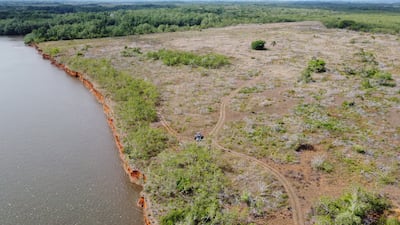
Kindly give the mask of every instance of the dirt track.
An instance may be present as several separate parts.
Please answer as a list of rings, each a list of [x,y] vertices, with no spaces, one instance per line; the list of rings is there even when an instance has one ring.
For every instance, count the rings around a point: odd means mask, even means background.
[[[290,182],[277,170],[271,166],[264,162],[254,157],[226,148],[222,146],[218,143],[217,138],[219,132],[223,126],[225,122],[226,116],[226,106],[235,95],[240,91],[242,87],[255,83],[259,79],[255,78],[247,82],[236,89],[227,96],[222,99],[220,107],[219,118],[215,126],[209,134],[212,141],[212,145],[222,150],[226,153],[244,158],[262,166],[266,171],[274,176],[283,186],[285,190],[289,197],[289,201],[291,208],[293,220],[293,225],[303,225],[305,224],[301,206],[298,197],[295,192]],[[159,114],[160,121],[162,125],[167,131],[169,133],[177,138],[181,142],[186,141],[190,141],[189,138],[182,137],[172,128],[161,114]]]

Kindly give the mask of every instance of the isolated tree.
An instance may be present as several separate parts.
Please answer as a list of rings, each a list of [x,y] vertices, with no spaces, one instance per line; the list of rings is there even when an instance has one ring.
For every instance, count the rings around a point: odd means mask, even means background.
[[[308,69],[312,72],[321,73],[326,71],[326,69],[325,65],[326,65],[325,61],[321,59],[313,58],[308,63]]]
[[[267,43],[263,40],[255,40],[257,41],[253,41],[251,44],[251,49],[256,50],[265,50],[265,43]]]

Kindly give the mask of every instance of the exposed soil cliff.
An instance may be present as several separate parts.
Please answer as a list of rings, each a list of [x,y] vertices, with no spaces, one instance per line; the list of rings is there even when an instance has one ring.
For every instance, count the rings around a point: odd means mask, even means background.
[[[104,95],[100,91],[96,89],[92,82],[85,77],[85,75],[77,71],[72,70],[65,65],[59,62],[49,54],[43,53],[42,49],[36,44],[30,45],[35,48],[42,55],[43,59],[49,60],[53,65],[60,69],[65,71],[65,73],[80,80],[85,87],[93,94],[98,102],[102,104],[104,113],[106,116],[108,124],[112,132],[116,145],[118,149],[120,158],[122,162],[123,167],[131,182],[139,185],[146,180],[146,176],[138,169],[131,167],[125,157],[123,144],[121,142],[120,136],[115,125],[113,116],[112,111],[108,104],[107,105]],[[152,223],[149,217],[151,214],[147,204],[147,200],[143,195],[138,199],[137,204],[138,206],[143,208],[144,217],[144,221],[146,225],[156,224],[155,220]]]

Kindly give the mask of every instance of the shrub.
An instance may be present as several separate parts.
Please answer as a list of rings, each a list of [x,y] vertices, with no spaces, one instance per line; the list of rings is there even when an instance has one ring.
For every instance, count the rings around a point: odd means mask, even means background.
[[[308,70],[310,70],[312,72],[321,73],[326,71],[325,65],[326,65],[325,61],[321,59],[318,59],[314,58],[308,62]]]
[[[159,93],[154,85],[141,79],[136,79],[115,69],[108,60],[102,59],[90,59],[82,57],[75,57],[70,59],[68,63],[72,69],[83,72],[100,85],[116,104],[115,116],[119,119],[118,127],[125,132],[127,136],[124,141],[125,149],[125,153],[131,158],[146,160],[157,155],[166,148],[169,140],[167,136],[161,131],[157,129],[150,128],[149,124],[157,120],[156,106],[159,100]]]
[[[385,216],[384,211],[388,209],[390,206],[389,200],[387,198],[377,194],[368,192],[360,188],[355,188],[350,192],[346,193],[339,198],[335,200],[334,199],[322,198],[316,207],[315,214],[317,220],[316,224],[326,224],[325,222],[330,220],[334,221],[334,224],[343,225],[357,225],[366,224],[366,221],[370,219],[369,215],[378,215],[377,218]],[[371,221],[367,224],[377,224],[378,221]]]
[[[312,78],[311,72],[308,68],[304,70],[303,70],[300,77],[299,76],[298,82],[301,82],[308,83],[316,81]]]
[[[334,223],[330,217],[328,216],[317,216],[316,219],[315,225],[330,225],[334,224]]]
[[[313,103],[314,104],[299,104],[295,109],[295,114],[302,117],[307,129],[312,132],[320,129],[328,131],[332,134],[337,134],[349,130],[342,121],[336,117],[330,115],[326,108],[322,105]]]
[[[356,23],[355,21],[351,20],[342,20],[338,22],[337,27],[341,29],[342,29],[354,26]]]
[[[386,221],[385,225],[400,225],[400,221],[396,218],[392,217],[390,219],[389,217]]]
[[[30,44],[35,42],[35,39],[37,39],[36,35],[34,33],[30,33],[24,36],[24,43],[26,44]]]
[[[358,153],[363,154],[367,153],[366,152],[365,148],[363,146],[357,145],[355,145],[351,148]]]
[[[260,86],[247,87],[243,87],[245,88],[240,89],[239,93],[243,94],[258,93],[262,92],[264,89],[264,87],[259,85]]]
[[[382,86],[394,87],[396,86],[396,82],[393,79],[391,74],[386,72],[378,71],[380,72],[375,73],[374,76],[377,80],[378,84]]]
[[[156,52],[149,52],[146,57],[156,60],[162,60],[163,64],[168,65],[166,66],[187,65],[196,66],[215,69],[225,65],[229,65],[229,61],[227,57],[219,54],[211,53],[204,55],[198,55],[190,52],[167,50],[163,49]]]
[[[165,225],[174,224],[233,224],[226,221],[228,212],[224,211],[223,204],[221,197],[224,195],[224,187],[226,179],[221,169],[217,166],[214,152],[197,145],[190,145],[181,151],[177,152],[164,152],[159,155],[157,160],[150,166],[149,175],[151,178],[145,187],[147,193],[151,194],[153,199],[157,200],[159,204],[166,207],[167,211],[161,215],[161,224]]]
[[[245,191],[244,191],[241,196],[240,198],[242,202],[246,203],[249,207],[250,206],[252,199],[251,194],[249,192]]]
[[[347,211],[341,213],[336,216],[334,224],[337,225],[361,225],[362,223],[361,219],[359,216],[355,215],[351,212]]]
[[[332,172],[334,168],[333,165],[326,160],[326,156],[324,155],[318,155],[320,156],[315,156],[311,161],[311,165],[313,169],[318,170],[324,171],[328,173]]]
[[[140,55],[142,54],[141,49],[142,48],[137,47],[133,48],[125,46],[124,50],[122,51],[121,52],[121,56],[126,57],[132,57],[136,55]]]
[[[264,50],[266,49],[265,47],[265,43],[267,43],[263,40],[256,40],[257,41],[253,41],[251,44],[251,49],[256,50]]]
[[[185,211],[181,209],[175,209],[170,212],[165,216],[161,218],[161,225],[173,225],[177,224],[177,223],[185,218]]]
[[[60,52],[60,49],[56,47],[52,47],[54,48],[50,48],[49,53],[52,57],[53,57],[57,56]]]
[[[364,50],[365,49],[361,49],[359,53],[356,53],[356,56],[359,56],[361,61],[361,62],[372,65],[378,65],[378,61],[377,63],[376,58],[373,52],[369,52]]]
[[[134,98],[129,98],[128,101],[124,102],[125,103],[119,105],[117,109],[119,119],[120,117],[128,127],[132,127],[141,125],[144,121],[144,123],[151,122],[155,122],[157,119],[157,114],[154,103],[152,102],[146,101],[142,99],[137,97],[132,97]]]
[[[341,20],[334,24],[326,24],[329,26],[336,27],[342,29],[347,29],[359,31],[371,31],[373,27],[373,25],[365,23],[359,22],[357,22],[353,20]]]
[[[153,128],[145,126],[139,127],[139,129],[128,136],[128,141],[132,143],[126,148],[131,148],[129,155],[130,158],[137,159],[142,159],[147,160],[157,155],[161,152],[166,149],[168,140],[169,140],[163,131]]]
[[[302,82],[307,83],[314,82],[314,78],[313,80],[312,75],[313,72],[320,73],[325,72],[326,70],[325,66],[326,64],[324,60],[313,58],[308,63],[308,64],[307,68],[302,71],[301,75],[298,80],[298,82]]]
[[[366,78],[362,80],[361,83],[361,87],[364,89],[368,89],[373,88],[373,87],[368,78]]]
[[[345,109],[347,109],[354,106],[355,104],[355,102],[354,101],[348,102],[350,101],[345,101],[342,103],[342,107]]]

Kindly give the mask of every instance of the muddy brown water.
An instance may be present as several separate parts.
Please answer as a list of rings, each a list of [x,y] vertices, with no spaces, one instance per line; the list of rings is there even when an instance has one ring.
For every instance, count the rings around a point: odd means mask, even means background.
[[[142,211],[135,205],[139,195],[140,187],[130,183],[123,170],[113,138],[100,105],[78,80],[70,77],[41,58],[34,48],[24,46],[22,39],[17,37],[0,37],[0,224],[5,225],[90,225],[95,224],[114,225],[144,225]]]

